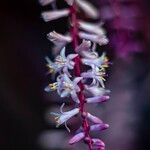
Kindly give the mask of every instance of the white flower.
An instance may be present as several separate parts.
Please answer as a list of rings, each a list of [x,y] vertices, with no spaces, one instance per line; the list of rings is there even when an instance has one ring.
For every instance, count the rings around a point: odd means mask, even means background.
[[[76,77],[72,82],[70,79],[67,75],[68,74],[63,74],[57,77],[57,82],[53,83],[54,84],[49,84],[45,89],[46,92],[50,92],[56,90],[57,90],[58,93],[62,98],[65,97],[71,96],[72,100],[73,100],[77,103],[79,103],[79,99],[77,93],[78,92],[80,92],[80,87],[79,89],[78,83],[84,78],[80,77]]]
[[[56,0],[39,0],[40,4],[43,6],[47,5],[55,1]]]
[[[48,11],[42,13],[42,18],[45,19],[43,20],[47,22],[50,21],[61,18],[61,17],[65,17],[69,15],[70,12],[69,9],[64,9],[62,10]]]
[[[80,20],[79,23],[79,27],[85,31],[91,33],[93,33],[99,35],[104,35],[107,33],[105,31],[101,26],[102,23],[97,23],[97,24],[86,22]]]
[[[68,70],[69,69],[73,69],[75,64],[73,60],[74,58],[78,56],[78,54],[69,54],[66,58],[65,53],[65,47],[61,50],[60,54],[61,55],[59,55],[55,58],[55,62],[54,63],[47,57],[46,56],[46,61],[48,62],[47,66],[49,67],[50,71],[50,73],[55,73],[59,72],[63,70],[63,72],[67,74],[69,76],[71,76]]]
[[[57,90],[58,94],[62,97],[66,97],[70,95],[75,102],[78,103],[79,103],[79,99],[77,93],[78,91],[79,93],[80,89],[78,85],[78,83],[84,78],[80,77],[76,77],[73,81],[69,80],[71,79],[65,74],[60,76],[57,78],[58,87]]]
[[[79,32],[79,36],[82,40],[83,39],[89,40],[95,43],[97,43],[101,46],[102,45],[106,45],[108,42],[108,40],[106,36],[104,35],[100,35],[87,33],[83,32]]]
[[[76,48],[76,52],[80,54],[83,58],[92,59],[97,59],[98,57],[98,53],[93,49],[95,49],[95,45],[94,43],[91,50],[91,41],[83,40],[81,44]]]
[[[83,58],[82,61],[83,64],[91,66],[93,68],[97,67],[103,70],[105,70],[105,68],[107,68],[109,64],[108,58],[106,57],[106,53],[104,53],[98,58],[93,59]]]
[[[64,106],[64,105],[63,103],[60,109],[60,113],[57,113],[51,112],[52,115],[56,116],[55,119],[57,124],[56,127],[59,127],[61,124],[65,123],[65,126],[66,124],[66,122],[71,118],[79,113],[79,108],[75,108],[69,111],[65,112],[62,111],[64,110],[62,110]],[[67,127],[68,130],[68,127],[66,126]]]
[[[97,67],[96,67],[91,70],[87,72],[84,72],[80,75],[84,78],[92,78],[93,80],[92,85],[99,85],[99,84],[104,88],[105,87],[104,83],[105,79],[104,76],[106,75],[104,71],[102,71]]]
[[[86,90],[92,94],[94,96],[102,96],[106,94],[110,93],[110,90],[107,90],[96,85],[92,86],[89,86],[85,85],[85,90]]]
[[[72,38],[68,35],[63,35],[58,33],[54,31],[52,33],[51,31],[48,35],[47,33],[47,36],[49,40],[57,45],[60,41],[60,43],[64,43],[68,42],[68,43],[72,41]]]
[[[97,19],[99,17],[99,13],[97,9],[90,3],[88,1],[82,0],[76,0],[76,2],[81,9],[86,13],[88,17],[95,19]]]

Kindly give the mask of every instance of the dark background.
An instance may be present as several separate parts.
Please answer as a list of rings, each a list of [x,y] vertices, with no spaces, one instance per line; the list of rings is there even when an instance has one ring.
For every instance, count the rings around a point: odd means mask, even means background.
[[[47,68],[46,70],[44,57],[51,54],[50,47],[52,46],[46,38],[46,34],[54,28],[48,24],[44,23],[40,16],[42,9],[37,0],[17,0],[9,1],[0,1],[0,69],[0,150],[39,150],[43,149],[37,144],[37,138],[41,132],[48,129],[52,130],[51,126],[46,123],[44,117],[45,109],[52,104],[44,97],[43,90],[48,81],[46,74]],[[115,53],[109,51],[109,56],[114,56],[110,59],[115,62],[113,67],[111,68],[110,79],[111,77],[111,73],[116,72],[116,77],[108,81],[110,86],[113,89],[121,75],[117,72],[117,68],[125,69],[128,76],[131,77],[131,88],[134,92],[133,93],[134,102],[130,103],[134,108],[135,115],[138,120],[132,127],[136,133],[133,144],[135,149],[131,150],[146,150],[150,149],[150,104],[149,100],[150,70],[150,63],[149,59],[150,49],[150,43],[149,45],[150,37],[149,26],[150,22],[149,15],[150,14],[149,10],[150,8],[149,1],[143,0],[142,5],[141,12],[143,16],[143,24],[142,33],[144,38],[145,44],[142,52],[134,55],[132,60],[130,63],[126,60],[122,60],[121,58],[116,58]],[[58,30],[61,30],[62,26],[57,26]],[[62,24],[64,24],[66,20],[62,20]],[[121,134],[125,134],[123,130]],[[63,150],[63,147],[58,149]],[[49,148],[49,150],[55,150],[50,148]],[[111,122],[113,124],[113,118]],[[116,145],[116,150],[118,150]],[[107,111],[111,113],[113,112]]]

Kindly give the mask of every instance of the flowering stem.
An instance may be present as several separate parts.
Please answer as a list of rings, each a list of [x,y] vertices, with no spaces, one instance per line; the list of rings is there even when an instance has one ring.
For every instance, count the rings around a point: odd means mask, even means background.
[[[89,132],[89,124],[86,117],[85,116],[86,112],[84,107],[85,105],[85,97],[83,93],[84,87],[83,83],[81,82],[79,82],[80,91],[78,95],[80,102],[80,110],[82,118],[82,125],[85,135],[85,136],[88,140],[87,143],[89,147],[89,150],[92,150],[92,142]],[[71,14],[71,18],[72,28],[71,32],[73,40],[73,47],[76,53],[76,49],[78,45],[78,28],[77,11],[76,4],[74,1],[74,3],[70,8]],[[74,61],[75,61],[75,65],[74,72],[75,76],[80,77],[81,75],[81,68],[80,66],[82,65],[80,56],[79,56],[77,57],[76,57]]]

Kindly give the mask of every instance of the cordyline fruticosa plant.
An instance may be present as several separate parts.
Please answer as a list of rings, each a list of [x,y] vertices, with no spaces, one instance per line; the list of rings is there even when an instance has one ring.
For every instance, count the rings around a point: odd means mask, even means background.
[[[81,20],[78,15],[78,11],[82,10],[88,18],[95,20],[99,18],[99,14],[96,8],[87,1],[83,0],[65,0],[69,7],[60,10],[56,9],[51,11],[47,11],[42,13],[42,17],[46,22],[68,16],[70,25],[70,31],[64,35],[53,31],[48,34],[48,39],[55,44],[55,50],[59,51],[60,54],[56,57],[53,63],[47,56],[46,58],[47,64],[49,68],[49,73],[56,75],[56,82],[49,84],[45,89],[46,92],[57,91],[61,98],[68,97],[74,102],[74,109],[63,113],[64,102],[60,108],[60,113],[50,113],[56,117],[57,127],[64,123],[68,131],[70,131],[67,125],[67,121],[74,116],[78,114],[82,119],[82,124],[79,128],[74,136],[69,140],[69,144],[73,144],[79,142],[77,141],[83,140],[88,146],[90,150],[105,150],[105,145],[100,139],[91,137],[90,133],[94,131],[100,131],[108,128],[108,124],[103,123],[103,121],[97,117],[89,113],[85,108],[86,104],[100,103],[105,101],[109,99],[109,96],[107,95],[110,91],[106,89],[104,84],[106,73],[106,68],[110,65],[105,53],[103,53],[100,57],[96,51],[96,45],[99,44],[100,46],[108,43],[108,40],[102,27],[102,23],[92,23]],[[73,54],[65,55],[66,48],[64,47],[71,42],[75,53]],[[40,0],[40,4],[44,6],[49,4],[56,5],[56,0]]]

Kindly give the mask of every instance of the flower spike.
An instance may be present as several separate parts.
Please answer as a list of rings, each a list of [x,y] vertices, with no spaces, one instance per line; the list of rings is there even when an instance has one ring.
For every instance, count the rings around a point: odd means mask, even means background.
[[[56,113],[52,112],[49,114],[55,116],[56,124],[56,128],[63,124],[70,133],[70,130],[67,125],[67,121],[79,113],[81,120],[81,127],[77,131],[75,135],[68,141],[70,145],[74,144],[80,141],[85,141],[83,142],[89,146],[89,150],[105,150],[105,144],[98,138],[91,138],[91,132],[96,131],[101,131],[106,129],[110,126],[104,122],[98,117],[92,114],[84,108],[88,105],[95,103],[101,103],[106,101],[110,98],[109,95],[110,91],[106,89],[104,84],[107,68],[110,63],[104,51],[100,57],[99,54],[96,50],[98,45],[106,45],[108,42],[108,38],[106,37],[106,33],[102,26],[104,23],[91,23],[83,20],[78,16],[78,12],[82,13],[82,11],[87,19],[92,19],[96,21],[95,19],[99,19],[99,12],[91,3],[86,0],[64,0],[69,8],[55,9],[57,8],[56,3],[57,0],[39,0],[40,4],[44,6],[51,4],[53,9],[42,13],[42,17],[46,22],[55,20],[60,18],[67,17],[69,18],[70,27],[71,29],[63,34],[59,33],[54,30],[47,34],[48,40],[53,43],[52,54],[56,55],[53,62],[49,57],[45,57],[49,71],[49,73],[55,77],[55,82],[47,85],[44,90],[47,92],[57,91],[58,95],[62,98],[68,99],[74,103],[74,107],[72,110],[64,112],[63,108],[65,104],[63,103],[60,108],[60,113]],[[71,42],[74,53],[66,54],[66,49]]]

